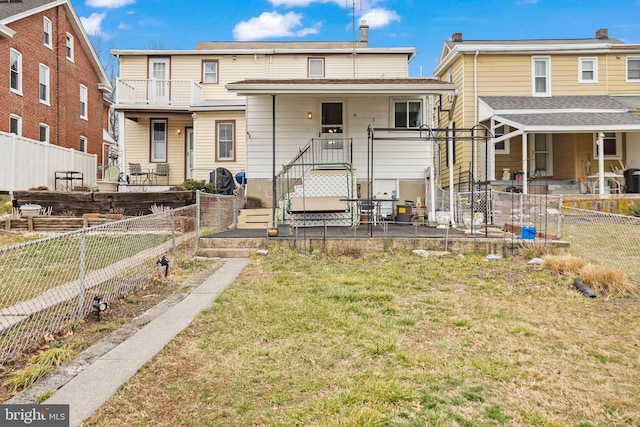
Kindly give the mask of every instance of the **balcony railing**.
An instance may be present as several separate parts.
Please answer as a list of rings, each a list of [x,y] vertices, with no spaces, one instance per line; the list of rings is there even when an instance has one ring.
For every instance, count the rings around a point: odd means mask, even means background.
[[[200,103],[203,99],[203,93],[202,86],[197,82],[190,80],[170,80],[142,79],[134,80],[128,79],[124,80],[118,79],[117,84],[117,103],[128,105],[147,105],[170,106],[189,106]]]

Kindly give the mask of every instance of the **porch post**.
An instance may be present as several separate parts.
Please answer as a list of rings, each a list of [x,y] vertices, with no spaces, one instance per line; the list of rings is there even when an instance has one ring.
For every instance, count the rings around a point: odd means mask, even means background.
[[[598,156],[598,167],[599,165],[598,179],[599,193],[600,195],[605,194],[604,183],[604,158],[603,151],[604,153],[603,145],[604,133],[599,131],[597,140]]]
[[[446,142],[447,144],[448,161],[449,183],[449,192],[450,214],[450,225],[455,226],[455,208],[454,185],[453,156],[454,155],[453,146],[454,139],[452,133],[453,120],[450,120],[448,125]]]
[[[522,135],[522,168],[523,172],[522,181],[522,194],[528,194],[528,181],[527,177],[528,173],[527,171],[528,167],[528,157],[527,152],[528,154],[527,143],[527,135],[528,135],[525,131]]]
[[[277,222],[276,217],[276,209],[277,197],[276,190],[277,186],[276,181],[276,141],[275,118],[275,108],[276,104],[275,101],[276,95],[272,95],[272,226],[276,226]]]

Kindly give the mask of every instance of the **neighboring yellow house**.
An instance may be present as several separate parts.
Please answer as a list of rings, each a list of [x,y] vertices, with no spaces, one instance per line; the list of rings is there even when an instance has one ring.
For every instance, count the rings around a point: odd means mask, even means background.
[[[487,142],[458,141],[452,151],[452,160],[447,154],[445,144],[441,145],[439,168],[441,186],[448,187],[451,178],[462,191],[469,180],[485,182],[512,181],[518,175],[534,179],[501,184],[521,186],[525,193],[532,183],[560,181],[577,183],[575,189],[581,192],[593,189],[594,176],[599,175],[598,139],[602,139],[604,155],[602,172],[619,180],[624,171],[640,167],[640,115],[633,113],[640,108],[640,45],[628,45],[609,37],[605,28],[598,30],[594,39],[493,40],[464,40],[461,33],[455,33],[443,46],[439,63],[434,72],[434,77],[459,85],[459,96],[444,98],[438,107],[436,121],[443,128],[471,128],[477,125],[479,134],[487,128],[486,134],[495,137]],[[634,191],[634,185],[628,182],[627,188]]]
[[[297,190],[308,194],[352,197],[383,194],[412,200],[425,195],[425,173],[433,158],[432,147],[418,128],[423,125],[431,125],[432,111],[438,96],[455,93],[456,85],[433,79],[408,77],[409,63],[416,53],[413,47],[378,48],[368,47],[368,25],[360,26],[360,40],[340,42],[202,42],[192,50],[112,50],[119,61],[116,110],[120,112],[120,140],[124,149],[123,164],[140,163],[143,170],[152,170],[160,163],[170,164],[169,185],[181,184],[185,179],[209,180],[211,171],[222,166],[234,174],[245,170],[247,179],[247,195],[259,199],[265,207],[279,203],[306,180],[301,176],[292,179],[293,170],[320,170],[325,176],[325,186],[333,182],[342,188]],[[411,137],[382,141],[379,131],[374,149],[371,145],[369,128],[413,131]],[[283,181],[282,168],[293,161],[306,163],[300,169],[284,167],[286,177],[292,185],[284,190],[276,187],[275,174]],[[350,176],[347,182],[330,170],[349,170]]]

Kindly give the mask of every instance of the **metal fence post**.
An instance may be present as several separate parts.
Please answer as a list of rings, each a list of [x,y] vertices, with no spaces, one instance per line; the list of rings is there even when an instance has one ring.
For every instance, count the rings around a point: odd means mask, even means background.
[[[195,247],[197,251],[199,248],[200,225],[201,200],[201,197],[200,190],[196,190],[196,240]]]
[[[82,318],[84,316],[85,298],[85,289],[86,267],[86,232],[82,232],[80,236],[79,271],[79,293],[78,291],[79,299],[79,308],[78,317]]]
[[[562,237],[561,232],[562,225],[563,205],[563,199],[561,194],[559,197],[558,205],[557,234],[557,238],[559,241]]]
[[[173,260],[172,265],[175,266],[177,262],[177,254],[176,239],[175,214],[175,210],[171,210],[170,216],[171,220],[171,225],[172,247],[172,254]]]

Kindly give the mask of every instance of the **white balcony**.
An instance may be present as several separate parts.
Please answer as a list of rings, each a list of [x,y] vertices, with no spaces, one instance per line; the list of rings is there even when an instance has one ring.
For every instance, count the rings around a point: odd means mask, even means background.
[[[203,93],[202,86],[195,81],[189,80],[125,79],[117,79],[117,105],[154,106],[163,106],[186,107],[201,103],[203,99]]]

